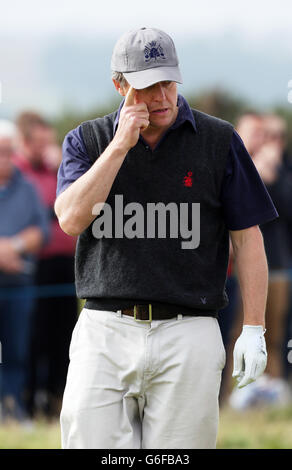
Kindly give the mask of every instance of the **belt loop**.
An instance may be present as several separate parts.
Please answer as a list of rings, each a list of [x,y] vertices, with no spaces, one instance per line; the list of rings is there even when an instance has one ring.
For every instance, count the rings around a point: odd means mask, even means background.
[[[178,314],[177,316],[177,320],[182,320],[183,316],[182,314]]]
[[[120,318],[122,317],[122,310],[118,310],[116,313],[116,316]]]

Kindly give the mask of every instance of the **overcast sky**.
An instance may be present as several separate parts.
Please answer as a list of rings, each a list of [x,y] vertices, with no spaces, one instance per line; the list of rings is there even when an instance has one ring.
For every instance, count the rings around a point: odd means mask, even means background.
[[[186,71],[184,79],[185,86],[196,90],[217,85],[262,104],[287,101],[287,82],[291,79],[292,33],[292,0],[245,0],[240,2],[233,0],[52,0],[48,2],[37,0],[0,0],[0,83],[2,87],[2,103],[0,98],[0,115],[13,115],[23,107],[32,106],[53,114],[73,101],[75,106],[87,108],[89,104],[108,100],[114,93],[108,75],[109,62],[112,47],[121,34],[128,30],[146,26],[165,30],[173,38],[178,49],[182,71]],[[112,95],[105,88],[100,88],[98,94],[95,89],[97,82],[103,86],[106,80],[109,84]],[[83,89],[82,97],[78,100],[75,93]],[[200,73],[196,72],[199,63]],[[86,89],[89,95],[85,99]]]
[[[274,34],[283,38],[292,39],[292,30],[291,23],[292,13],[291,0],[280,0],[276,2],[269,0],[246,0],[241,2],[232,0],[179,0],[175,1],[169,0],[53,0],[46,2],[35,0],[0,0],[0,34],[18,35],[27,34],[57,34],[77,32],[85,34],[119,34],[127,30],[142,26],[152,26],[167,30],[174,37],[185,34],[196,35],[216,35],[227,30],[240,31],[253,40],[262,41],[267,36]]]

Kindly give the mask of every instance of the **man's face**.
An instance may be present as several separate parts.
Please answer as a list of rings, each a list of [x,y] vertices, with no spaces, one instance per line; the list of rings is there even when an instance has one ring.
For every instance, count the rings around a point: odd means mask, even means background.
[[[238,133],[242,139],[250,155],[252,156],[258,152],[265,141],[265,131],[263,119],[261,117],[253,116],[246,116],[241,119],[237,128]]]
[[[53,130],[51,128],[42,126],[35,126],[31,131],[29,137],[23,138],[22,143],[24,152],[27,158],[33,163],[39,164],[43,162],[46,151],[49,145],[51,145],[54,140]]]
[[[278,148],[280,152],[284,151],[286,144],[286,124],[284,120],[280,116],[274,115],[269,115],[264,118],[265,129],[266,133],[266,137],[265,139],[266,143],[272,144]]]
[[[12,168],[12,162],[11,158],[13,154],[14,150],[12,139],[2,137],[4,138],[0,138],[0,179],[1,181],[5,181],[9,179],[11,174]]]
[[[147,105],[149,116],[150,125],[147,129],[148,132],[160,129],[168,129],[175,121],[178,113],[177,100],[177,85],[175,82],[167,81],[162,81],[141,90],[136,90],[136,97],[137,103],[143,102]],[[125,96],[130,86],[127,84],[123,89],[124,93],[120,93]]]

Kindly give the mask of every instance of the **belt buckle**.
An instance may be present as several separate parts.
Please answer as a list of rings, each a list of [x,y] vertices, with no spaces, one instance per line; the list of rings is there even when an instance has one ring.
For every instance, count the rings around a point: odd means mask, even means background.
[[[134,320],[137,322],[142,322],[151,323],[152,319],[152,304],[148,304],[148,319],[144,320],[138,319],[137,316],[137,305],[134,305]]]

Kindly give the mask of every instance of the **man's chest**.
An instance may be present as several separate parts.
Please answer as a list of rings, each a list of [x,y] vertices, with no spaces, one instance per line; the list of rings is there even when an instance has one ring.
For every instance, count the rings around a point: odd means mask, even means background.
[[[142,203],[153,202],[162,202],[166,203],[171,202],[199,202],[207,195],[216,190],[214,183],[216,179],[216,173],[210,165],[210,160],[204,157],[196,151],[196,147],[185,146],[177,144],[176,148],[164,147],[154,151],[146,148],[141,144],[136,152],[131,150],[126,157],[112,186],[109,198],[113,197],[118,194],[123,194],[124,198],[131,202],[138,201]]]

